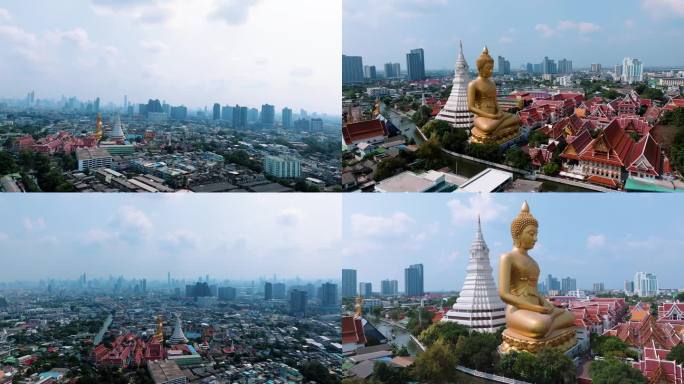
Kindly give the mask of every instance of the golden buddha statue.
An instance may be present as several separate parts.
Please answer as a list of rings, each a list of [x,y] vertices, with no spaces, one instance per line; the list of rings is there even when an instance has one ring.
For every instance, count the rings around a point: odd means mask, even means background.
[[[514,247],[512,251],[501,256],[499,266],[499,294],[502,300],[507,304],[506,313],[506,329],[503,333],[503,342],[499,350],[504,353],[512,349],[534,353],[545,347],[557,348],[562,351],[566,351],[576,343],[576,338],[574,322],[575,318],[571,312],[556,307],[540,295],[537,289],[537,283],[540,272],[538,264],[528,255],[528,251],[533,248],[537,240],[538,222],[531,214],[527,202],[522,205],[521,211],[511,224],[511,234],[513,239]]]
[[[159,315],[156,320],[157,325],[155,334],[152,339],[158,342],[158,343],[162,343],[164,341],[163,328],[163,319],[161,315]]]
[[[520,118],[516,115],[501,111],[497,102],[496,84],[491,80],[494,66],[494,60],[489,54],[486,46],[476,62],[479,76],[468,84],[467,97],[469,111],[476,115],[471,133],[470,141],[474,143],[489,144],[501,144],[516,138],[519,134]]]
[[[363,312],[363,308],[362,306],[363,302],[363,298],[360,296],[358,296],[355,301],[356,302],[355,307],[355,317],[362,317]]]

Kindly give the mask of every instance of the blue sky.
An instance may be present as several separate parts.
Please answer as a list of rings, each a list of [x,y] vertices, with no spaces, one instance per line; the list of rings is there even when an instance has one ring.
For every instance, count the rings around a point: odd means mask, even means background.
[[[281,278],[338,279],[341,266],[341,196],[330,194],[228,194],[138,195],[134,194],[62,195],[42,194],[21,196],[8,194],[0,197],[0,210],[3,214],[0,223],[0,281],[33,280],[48,278],[75,278],[85,271],[92,278],[110,275],[165,280],[167,271],[177,278],[210,275],[215,278],[248,279],[277,275]]]
[[[9,0],[0,2],[0,97],[23,97],[33,88],[37,97],[59,98],[62,94],[88,100],[99,96],[105,102],[123,103],[123,95],[127,94],[131,102],[145,102],[150,98],[164,99],[173,105],[184,104],[191,107],[211,106],[214,102],[258,107],[266,103],[317,112],[339,114],[341,29],[341,0],[292,0],[285,2],[277,0],[66,0],[62,1]]]
[[[486,43],[493,57],[500,55],[510,60],[512,69],[528,62],[540,63],[545,55],[557,60],[563,58],[573,60],[573,67],[587,67],[594,62],[613,67],[626,56],[640,58],[645,65],[684,65],[684,50],[678,49],[684,40],[684,2],[680,0],[578,0],[572,1],[550,0],[533,0],[511,1],[489,0],[343,0],[343,54],[363,56],[365,65],[376,65],[380,69],[387,61],[400,62],[404,70],[406,65],[405,55],[410,49],[420,47],[425,49],[426,68],[431,69],[452,69],[456,61],[459,38],[463,40],[465,58],[471,67]]]
[[[460,290],[465,277],[469,248],[475,234],[477,213],[482,215],[483,235],[490,249],[490,257],[496,280],[499,255],[511,250],[510,223],[518,213],[524,200],[528,201],[532,214],[541,222],[537,245],[529,254],[539,262],[542,276],[550,274],[560,278],[568,276],[576,278],[578,288],[590,288],[594,282],[603,282],[607,288],[622,289],[625,279],[632,279],[636,271],[655,272],[662,288],[684,288],[684,273],[682,266],[684,247],[684,221],[681,196],[661,194],[494,194],[486,195],[436,194],[407,194],[343,195],[343,268],[358,269],[358,281],[370,281],[377,291],[381,280],[388,278],[399,280],[400,290],[403,289],[403,269],[411,264],[424,263],[426,290]]]

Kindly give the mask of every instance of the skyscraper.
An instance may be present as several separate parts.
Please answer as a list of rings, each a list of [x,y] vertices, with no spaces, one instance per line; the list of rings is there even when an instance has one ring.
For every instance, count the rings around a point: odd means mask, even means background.
[[[624,286],[624,290],[626,294],[633,294],[635,286],[634,281],[629,280],[625,280]]]
[[[489,256],[489,251],[482,234],[480,221],[478,217],[477,231],[469,252],[469,259],[466,278],[457,300],[452,309],[448,311],[442,321],[449,321],[456,322],[479,332],[495,332],[499,328],[505,325],[505,310],[506,306],[500,298],[497,288],[494,282]]]
[[[407,65],[408,81],[419,81],[425,79],[425,73],[424,50],[421,48],[411,50],[408,54],[406,54]]]
[[[273,283],[273,298],[276,299],[285,299],[286,295],[286,285],[283,283]]]
[[[658,291],[658,283],[656,275],[652,273],[644,272],[636,272],[634,280],[634,293],[642,297],[652,297],[657,295]]]
[[[502,56],[498,56],[497,64],[498,68],[497,72],[501,75],[507,75],[511,73],[510,68],[510,62],[503,57]]]
[[[602,65],[599,63],[592,63],[591,66],[591,72],[594,73],[601,73],[602,69]]]
[[[641,62],[637,59],[625,57],[622,64],[622,68],[621,81],[631,84],[635,82],[639,82],[643,81],[643,66]]]
[[[290,306],[290,311],[295,315],[304,316],[306,313],[307,296],[307,292],[302,290],[294,289],[290,293],[290,298],[289,302]]]
[[[349,84],[362,83],[364,78],[362,58],[361,56],[350,56],[342,55],[342,80],[343,84]]]
[[[213,120],[220,120],[221,116],[221,107],[219,103],[215,103],[213,106]]]
[[[397,78],[401,76],[401,71],[400,64],[398,63],[390,63],[392,62],[384,64],[385,79],[386,78],[390,79],[393,78]]]
[[[324,307],[334,307],[338,305],[337,296],[337,284],[331,283],[324,283],[321,287],[321,305]]]
[[[386,296],[391,296],[398,295],[398,281],[396,280],[382,280],[381,283],[381,295]]]
[[[605,289],[604,283],[600,282],[601,283],[594,283],[593,286],[593,290],[595,293],[599,293],[604,291]]]
[[[572,67],[572,61],[564,58],[564,59],[559,60],[558,65],[558,73],[563,74],[569,74],[573,72]]]
[[[375,80],[377,76],[376,72],[376,68],[373,64],[372,66],[364,66],[364,78],[368,80]]]
[[[357,271],[353,269],[342,269],[342,297],[344,298],[353,297],[357,296]]]
[[[230,106],[223,106],[221,112],[221,118],[222,120],[232,122],[233,114],[233,108]]]
[[[273,288],[271,283],[270,282],[266,282],[264,288],[264,299],[267,300],[272,300],[273,298]]]
[[[282,109],[282,126],[284,129],[288,129],[292,128],[292,109],[286,107]]]
[[[261,124],[267,126],[273,126],[275,122],[275,110],[273,105],[265,104],[263,106],[262,104],[261,115]]]
[[[405,284],[405,294],[408,296],[422,296],[424,293],[424,283],[423,264],[415,264],[410,266],[404,270]]]
[[[319,132],[323,130],[323,120],[320,118],[312,118],[310,122],[310,128],[312,132]]]
[[[365,297],[371,297],[372,295],[372,283],[368,282],[360,282],[359,285],[359,295]]]
[[[568,277],[561,279],[561,290],[564,294],[565,293],[576,290],[576,279]]]
[[[237,292],[236,288],[232,287],[219,287],[217,292],[218,294],[218,299],[223,300],[233,300],[236,298]]]

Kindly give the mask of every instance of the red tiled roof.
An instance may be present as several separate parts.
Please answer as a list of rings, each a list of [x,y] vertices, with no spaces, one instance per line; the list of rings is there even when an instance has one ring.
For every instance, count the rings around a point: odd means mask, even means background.
[[[593,161],[622,167],[627,164],[632,147],[634,143],[630,136],[624,130],[615,118],[585,149],[580,155],[580,160]]]
[[[365,333],[364,333],[361,319],[354,316],[342,316],[342,344],[354,343],[357,344],[365,344],[366,342]]]
[[[650,134],[643,137],[633,148],[629,165],[628,165],[627,170],[631,172],[637,172],[649,174],[653,176],[658,176],[662,173],[661,164],[661,159],[662,153],[659,145],[655,141]]]
[[[348,145],[378,137],[384,136],[388,136],[388,132],[384,123],[379,120],[370,120],[348,124],[343,127],[343,136],[346,144]]]

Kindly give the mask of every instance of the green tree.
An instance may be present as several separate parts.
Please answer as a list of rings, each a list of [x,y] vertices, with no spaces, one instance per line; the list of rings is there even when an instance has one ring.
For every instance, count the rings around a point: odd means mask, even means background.
[[[463,365],[469,368],[485,372],[494,372],[498,359],[498,353],[497,349],[500,343],[496,335],[489,333],[483,333],[475,332],[467,336],[460,336],[454,350],[457,360]]]
[[[454,129],[442,135],[441,142],[443,147],[448,150],[458,153],[464,153],[466,147],[468,143],[468,135],[465,130],[459,129]]]
[[[547,144],[549,139],[548,135],[545,134],[538,129],[531,132],[528,138],[528,145],[531,147],[539,147],[539,145],[543,144]]]
[[[684,292],[680,292],[680,294],[679,292],[675,298],[675,300],[679,301],[680,302],[684,303]]]
[[[461,336],[468,336],[470,332],[468,328],[455,322],[440,322],[430,326],[419,335],[418,339],[425,345],[429,347],[430,346],[439,340],[449,345],[455,346]]]
[[[496,162],[502,162],[503,156],[500,146],[495,144],[489,144],[469,143],[466,147],[465,154],[470,156],[489,161]]]
[[[373,382],[391,384],[398,383],[396,384],[408,383],[409,378],[405,369],[391,366],[383,362],[375,362],[373,369]]]
[[[509,149],[508,149],[505,155],[505,160],[507,164],[513,167],[521,169],[528,169],[531,164],[531,158],[519,148],[514,147]]]
[[[554,176],[558,174],[560,170],[560,168],[558,164],[554,162],[551,162],[541,167],[541,171],[546,175]]]
[[[667,359],[670,360],[675,361],[680,364],[684,364],[684,344],[680,344],[671,349],[667,356]]]
[[[456,378],[456,367],[458,360],[455,354],[451,351],[451,347],[441,341],[438,341],[416,358],[414,365],[414,370],[415,374],[421,383],[426,383],[443,384],[455,382]]]
[[[336,382],[335,378],[331,375],[328,369],[321,363],[317,361],[307,361],[302,365],[298,368],[306,380],[311,380],[321,384],[332,384]]]
[[[590,376],[594,384],[645,384],[647,381],[638,369],[636,369],[614,358],[610,358],[605,360],[592,362],[589,371]]]
[[[431,137],[429,140],[421,144],[416,153],[417,156],[425,161],[425,167],[428,169],[434,169],[442,167],[446,165],[446,160],[444,152],[442,152],[441,147],[439,143],[435,137]]]
[[[7,174],[16,172],[18,169],[17,165],[12,154],[6,151],[0,151],[0,176]]]

